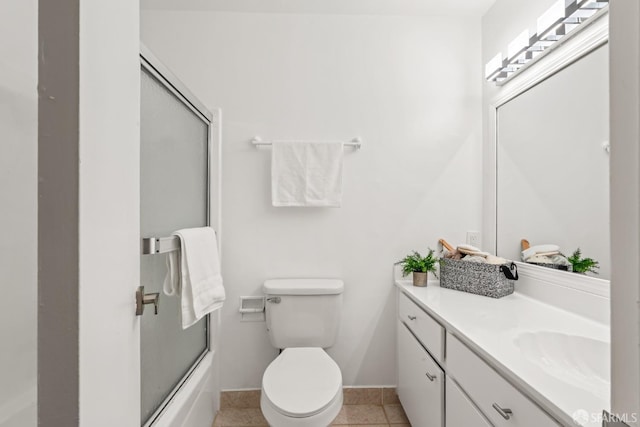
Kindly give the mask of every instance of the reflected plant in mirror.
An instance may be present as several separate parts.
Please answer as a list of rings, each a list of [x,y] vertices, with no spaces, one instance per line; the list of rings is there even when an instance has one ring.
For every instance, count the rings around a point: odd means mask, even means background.
[[[576,273],[583,274],[591,273],[595,274],[599,274],[598,270],[599,268],[599,262],[591,258],[582,258],[581,250],[578,247],[568,259],[572,266],[572,271]]]

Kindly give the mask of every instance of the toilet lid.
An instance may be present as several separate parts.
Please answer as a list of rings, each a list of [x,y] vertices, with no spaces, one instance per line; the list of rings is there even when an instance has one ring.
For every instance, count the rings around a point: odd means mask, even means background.
[[[338,394],[342,386],[342,378],[340,369],[322,348],[287,348],[267,367],[263,376],[262,390],[265,396],[280,413],[292,417],[309,417],[322,411],[331,404]]]

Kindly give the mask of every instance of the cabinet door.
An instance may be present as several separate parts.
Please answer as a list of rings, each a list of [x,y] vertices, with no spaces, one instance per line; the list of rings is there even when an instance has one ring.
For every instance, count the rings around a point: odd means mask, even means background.
[[[429,352],[436,361],[442,361],[444,358],[444,351],[445,329],[408,297],[404,293],[400,292],[398,302],[398,310],[399,320],[405,323],[418,340],[429,350]]]
[[[411,333],[403,323],[397,322],[398,341],[397,345],[398,355],[398,393],[400,400],[412,426],[421,427],[444,427],[444,373]]]
[[[454,382],[448,376],[446,379],[446,427],[493,427]]]
[[[476,405],[495,427],[556,427],[560,425],[535,404],[525,395],[516,389],[464,344],[452,335],[447,334],[447,363],[448,373],[473,400]]]

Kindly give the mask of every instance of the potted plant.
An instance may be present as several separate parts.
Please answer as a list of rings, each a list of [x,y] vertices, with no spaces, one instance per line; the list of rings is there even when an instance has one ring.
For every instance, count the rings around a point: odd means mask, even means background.
[[[434,256],[434,250],[430,249],[427,255],[423,257],[421,254],[414,250],[412,253],[396,263],[402,265],[402,272],[404,277],[412,273],[413,275],[413,286],[426,286],[428,273],[431,272],[437,277],[436,268],[436,264],[439,262],[437,256]]]
[[[576,273],[582,274],[586,274],[588,272],[595,274],[599,274],[597,270],[599,267],[599,262],[591,258],[582,258],[581,251],[579,247],[567,260],[572,264],[572,271]]]

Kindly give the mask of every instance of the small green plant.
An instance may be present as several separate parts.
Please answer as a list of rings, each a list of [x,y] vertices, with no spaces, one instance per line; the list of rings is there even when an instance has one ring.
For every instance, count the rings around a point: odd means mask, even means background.
[[[581,250],[578,247],[574,252],[567,260],[572,264],[572,268],[573,272],[581,274],[585,274],[588,272],[596,274],[599,274],[597,269],[600,269],[599,262],[591,258],[582,258]]]
[[[413,272],[420,272],[425,273],[432,272],[437,278],[436,265],[438,262],[438,258],[434,254],[434,250],[430,249],[428,253],[424,258],[421,254],[414,250],[412,253],[396,263],[402,265],[402,270],[403,276],[406,276]]]

